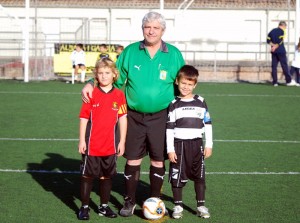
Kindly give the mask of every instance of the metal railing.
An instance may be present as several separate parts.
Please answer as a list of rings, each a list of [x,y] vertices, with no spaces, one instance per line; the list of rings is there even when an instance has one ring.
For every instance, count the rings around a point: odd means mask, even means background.
[[[193,43],[186,41],[188,42],[169,42],[172,44],[176,45],[181,51],[184,58],[189,64],[200,67],[206,67],[216,72],[218,67],[236,67],[245,62],[251,63],[254,66],[269,66],[271,58],[269,48],[266,43],[254,42],[213,42],[199,41],[198,44]],[[48,76],[53,76],[53,66],[54,44],[58,41],[54,39],[50,40],[35,40],[30,42],[29,54],[30,56],[30,76],[37,78]],[[23,40],[21,39],[0,39],[0,67],[5,67],[5,64],[9,64],[17,61],[22,62],[22,57],[24,53]],[[110,42],[110,44],[121,44],[125,46],[136,41],[127,41],[115,40]],[[290,50],[288,55],[289,61],[293,61],[294,50]],[[64,42],[70,43],[74,42],[74,40],[65,40]],[[287,48],[294,49],[294,47],[291,43]],[[99,44],[104,43],[108,43],[103,41],[99,41]],[[5,76],[5,74],[2,70],[2,76]]]

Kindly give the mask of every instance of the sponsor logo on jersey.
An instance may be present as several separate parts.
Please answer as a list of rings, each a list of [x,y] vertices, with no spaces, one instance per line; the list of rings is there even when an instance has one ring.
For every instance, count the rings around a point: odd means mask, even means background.
[[[195,110],[195,107],[183,107],[182,110]]]
[[[139,65],[134,65],[134,69],[135,68],[140,71],[140,69],[141,65],[137,66]]]

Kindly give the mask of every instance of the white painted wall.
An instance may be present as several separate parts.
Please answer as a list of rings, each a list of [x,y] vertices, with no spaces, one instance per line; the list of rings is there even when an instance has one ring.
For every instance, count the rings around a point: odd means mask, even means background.
[[[164,40],[175,43],[181,50],[212,51],[216,49],[220,51],[232,50],[239,51],[267,51],[266,46],[260,46],[258,42],[265,43],[267,33],[273,28],[277,27],[279,20],[288,20],[288,13],[283,11],[247,10],[220,10],[216,9],[188,10],[181,12],[165,9],[164,14],[167,21],[167,30],[164,36]],[[116,43],[121,41],[126,45],[133,41],[142,39],[141,23],[143,16],[150,10],[124,9],[95,9],[65,8],[37,8],[38,26],[38,30],[44,33],[46,40],[50,40],[59,41],[63,36],[62,32],[74,33],[79,28],[83,20],[90,21],[89,26],[95,28],[83,34],[89,36],[97,42],[106,42]],[[294,27],[295,11],[290,11],[290,26],[288,31],[289,37],[284,41],[294,42],[295,31]],[[11,13],[16,15],[23,21],[25,14],[25,10],[21,8],[7,8]],[[32,20],[35,16],[35,10],[33,7],[29,13]],[[2,19],[8,18],[0,12],[0,21],[2,25]],[[244,44],[227,44],[231,42],[240,42]],[[207,57],[214,57],[214,55],[207,54]],[[199,59],[203,59],[203,56],[199,55]],[[239,55],[239,59],[243,59],[243,56]],[[249,57],[245,53],[245,59]],[[31,32],[34,26],[32,24]],[[11,36],[6,36],[13,38],[12,33]],[[0,34],[0,43],[2,37]],[[105,25],[107,26],[105,31]]]

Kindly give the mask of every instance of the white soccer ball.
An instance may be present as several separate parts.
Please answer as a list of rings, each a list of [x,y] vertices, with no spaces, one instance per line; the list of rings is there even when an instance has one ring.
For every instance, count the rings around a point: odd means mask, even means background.
[[[143,213],[145,217],[146,218],[150,220],[156,220],[161,218],[164,216],[166,208],[165,209],[165,205],[161,199],[155,197],[151,197],[146,200],[143,205]]]

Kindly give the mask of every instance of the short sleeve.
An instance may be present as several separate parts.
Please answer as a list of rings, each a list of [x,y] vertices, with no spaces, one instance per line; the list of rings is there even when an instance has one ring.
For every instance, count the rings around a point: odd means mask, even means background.
[[[91,108],[91,103],[82,103],[82,106],[80,111],[79,118],[83,118],[88,119],[90,118]]]
[[[119,106],[118,115],[119,118],[122,117],[122,116],[127,114],[127,106],[125,96],[123,92],[120,92],[120,102]]]

